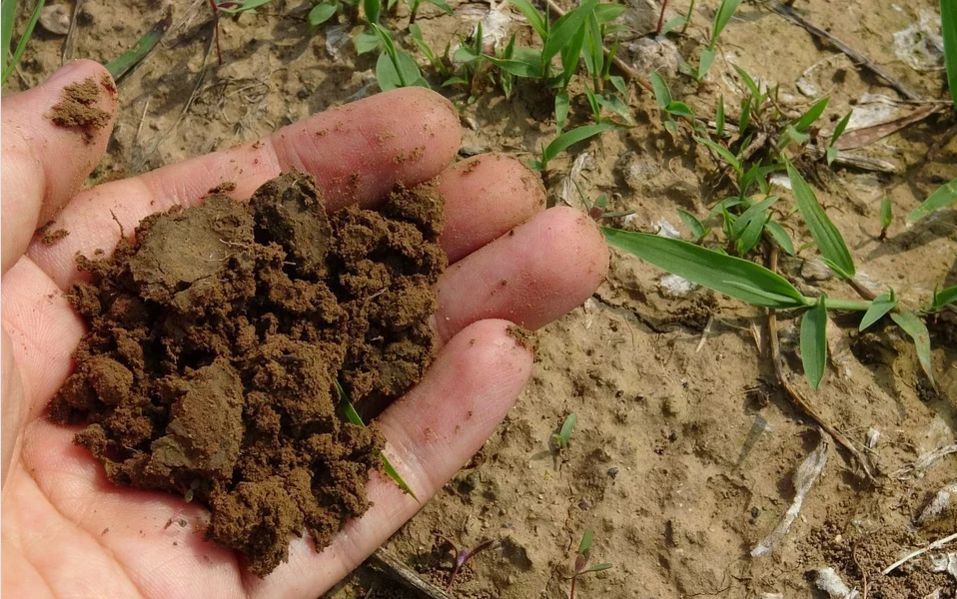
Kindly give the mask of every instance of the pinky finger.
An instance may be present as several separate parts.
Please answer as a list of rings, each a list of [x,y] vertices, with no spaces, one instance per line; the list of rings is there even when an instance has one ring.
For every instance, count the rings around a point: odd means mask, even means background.
[[[485,320],[470,324],[448,342],[420,384],[383,413],[378,422],[387,441],[387,456],[421,501],[427,500],[469,460],[485,442],[513,404],[530,376],[533,360],[531,351],[508,332],[511,322],[500,320]],[[393,482],[381,476],[374,476],[369,485],[369,498],[373,505],[363,517],[348,524],[331,545],[317,554],[306,540],[295,540],[290,547],[289,560],[263,580],[248,576],[245,581],[250,597],[315,597],[332,586],[357,566],[418,511],[422,504],[401,492]]]

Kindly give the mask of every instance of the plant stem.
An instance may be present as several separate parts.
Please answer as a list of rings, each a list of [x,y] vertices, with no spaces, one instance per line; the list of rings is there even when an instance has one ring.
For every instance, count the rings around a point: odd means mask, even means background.
[[[828,310],[855,311],[866,311],[870,306],[870,302],[855,300],[828,297],[825,301],[825,305]]]
[[[667,8],[668,0],[662,0],[662,4],[660,13],[655,32],[655,36],[660,35],[663,25],[666,8]]]
[[[681,29],[681,34],[684,34],[691,20],[692,16],[695,6],[695,0],[691,0],[687,14],[684,22]]]

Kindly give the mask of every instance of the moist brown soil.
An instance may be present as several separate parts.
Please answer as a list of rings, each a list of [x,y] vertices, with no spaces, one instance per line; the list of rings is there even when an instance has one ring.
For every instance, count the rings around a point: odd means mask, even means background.
[[[336,379],[361,412],[373,413],[416,383],[432,359],[434,340],[428,321],[436,302],[433,286],[446,261],[436,241],[441,224],[441,204],[430,191],[394,190],[379,213],[352,206],[328,216],[310,177],[288,173],[263,185],[246,204],[215,193],[198,206],[150,216],[137,228],[134,242],[122,241],[112,258],[79,261],[92,278],[75,286],[69,298],[90,326],[76,353],[76,370],[50,404],[54,421],[88,423],[75,439],[101,461],[113,483],[172,492],[210,507],[209,539],[243,553],[252,572],[263,577],[286,558],[290,537],[307,529],[318,548],[327,545],[346,519],[362,514],[368,507],[364,489],[383,441],[375,429],[346,424],[337,413]]]
[[[96,131],[100,130],[110,122],[110,114],[95,105],[100,93],[100,87],[93,78],[88,78],[81,82],[72,84],[65,87],[60,100],[51,110],[49,117],[54,124],[61,127],[75,130],[81,133],[87,143],[91,142]],[[104,81],[107,91],[115,90],[111,81],[108,87]]]
[[[40,242],[47,246],[52,245],[69,235],[69,231],[63,228],[53,229],[53,226],[55,221],[51,220],[36,230],[36,235],[39,236]]]

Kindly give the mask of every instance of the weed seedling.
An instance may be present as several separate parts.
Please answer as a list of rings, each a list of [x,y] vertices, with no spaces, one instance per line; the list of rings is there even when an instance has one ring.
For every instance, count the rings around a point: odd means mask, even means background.
[[[565,418],[558,432],[552,434],[551,439],[551,444],[556,450],[560,451],[568,448],[573,430],[577,422],[577,414],[571,411]]]
[[[16,19],[18,1],[14,0],[3,0],[0,6],[0,40],[2,44],[3,59],[2,64],[2,78],[0,78],[0,85],[5,84],[21,59],[27,44],[32,35],[46,0],[39,0],[35,5],[28,19],[24,30],[14,50],[10,53],[14,23]]]
[[[569,599],[575,599],[577,578],[585,574],[599,572],[614,567],[609,563],[600,563],[590,566],[588,566],[594,533],[591,529],[586,529],[579,544],[575,560],[573,575],[566,580],[570,580],[570,586]]]
[[[718,38],[725,28],[742,0],[722,0],[713,21],[708,44],[701,54],[695,79],[700,81],[706,75],[713,63],[716,53],[716,46]]]
[[[450,590],[454,583],[456,576],[464,565],[479,553],[494,546],[495,541],[490,539],[482,541],[471,549],[461,549],[452,541],[448,538],[438,533],[434,533],[438,541],[441,541],[443,546],[447,546],[452,553],[453,563],[446,586],[446,590]]]
[[[382,49],[377,60],[375,71],[377,81],[381,90],[386,91],[400,87],[419,86],[429,88],[428,84],[422,76],[418,66],[414,59],[406,52],[398,48],[394,43],[389,33],[381,26],[373,22],[369,26],[379,37],[382,45]]]
[[[609,130],[619,128],[616,124],[609,122],[595,124],[579,127],[560,134],[547,145],[543,145],[540,158],[531,160],[528,166],[544,175],[547,171],[549,162],[571,146],[575,144],[593,137]]]

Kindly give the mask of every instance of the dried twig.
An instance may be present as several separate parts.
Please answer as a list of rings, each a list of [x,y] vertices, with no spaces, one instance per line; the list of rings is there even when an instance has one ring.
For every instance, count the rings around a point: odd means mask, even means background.
[[[921,97],[889,74],[858,51],[852,48],[825,30],[815,25],[804,17],[795,12],[791,6],[772,1],[768,4],[772,11],[797,24],[813,35],[829,43],[860,65],[885,81],[907,99],[920,102]]]
[[[452,596],[442,589],[423,579],[411,568],[394,555],[384,549],[380,548],[370,556],[369,562],[391,578],[419,596],[428,599],[452,599]]]
[[[912,124],[919,122],[935,114],[944,110],[944,105],[933,103],[918,105],[907,114],[889,121],[849,131],[840,137],[833,146],[839,150],[855,149],[866,146],[907,127]]]
[[[790,381],[785,372],[779,344],[777,318],[774,310],[770,310],[768,316],[769,342],[772,362],[776,377],[782,387],[795,405],[833,438],[835,442],[849,452],[860,465],[868,479],[873,483],[877,482],[869,464],[865,457],[843,434],[825,420],[813,407],[803,395]],[[768,269],[777,272],[778,252],[776,246],[770,250]]]
[[[882,574],[886,576],[887,575],[905,563],[927,552],[941,547],[953,541],[957,540],[957,532],[946,537],[937,540],[922,548],[911,553],[892,564],[883,570]]]
[[[61,53],[61,66],[72,58],[75,50],[75,34],[77,19],[81,6],[83,0],[76,0],[73,9],[71,16],[69,28],[65,37]]]

